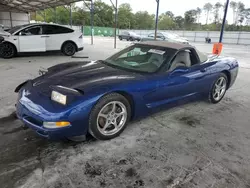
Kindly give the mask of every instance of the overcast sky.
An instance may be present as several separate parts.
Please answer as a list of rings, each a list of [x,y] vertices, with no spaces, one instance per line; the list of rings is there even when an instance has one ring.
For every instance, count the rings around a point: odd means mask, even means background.
[[[198,7],[203,8],[204,4],[208,2],[214,4],[217,2],[219,2],[223,4],[227,1],[225,0],[160,0],[160,13],[163,13],[167,11],[172,11],[175,15],[175,16],[179,15],[184,16],[184,12],[188,10],[197,8]],[[134,11],[132,12],[143,11],[145,10],[152,14],[156,14],[156,0],[118,0],[118,5],[122,4],[123,3],[129,3]],[[228,14],[228,20],[230,24],[233,20],[232,11],[230,8]],[[246,6],[250,8],[250,0],[241,0]],[[204,24],[205,20],[205,16],[203,11],[203,16],[202,16],[201,20]],[[110,0],[101,0],[104,2],[110,4]],[[237,2],[240,0],[234,0]],[[111,1],[115,2],[115,0]]]

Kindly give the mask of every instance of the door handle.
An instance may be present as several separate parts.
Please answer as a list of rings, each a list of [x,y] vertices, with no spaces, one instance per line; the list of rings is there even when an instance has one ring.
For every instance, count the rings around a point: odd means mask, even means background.
[[[49,36],[41,36],[41,38],[49,38]]]

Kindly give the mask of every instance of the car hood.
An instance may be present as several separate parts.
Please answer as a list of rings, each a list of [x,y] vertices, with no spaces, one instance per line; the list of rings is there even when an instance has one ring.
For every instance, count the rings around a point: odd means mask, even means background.
[[[123,83],[126,81],[136,79],[134,78],[140,75],[138,74],[114,68],[105,64],[100,61],[93,61],[89,62],[75,62],[60,64],[50,68],[47,71],[47,73],[37,78],[32,81],[33,88],[36,88],[42,92],[48,92],[51,85],[52,86],[61,86],[69,88],[82,90],[86,91],[94,87],[98,87],[102,86],[107,87],[111,84],[118,84]]]

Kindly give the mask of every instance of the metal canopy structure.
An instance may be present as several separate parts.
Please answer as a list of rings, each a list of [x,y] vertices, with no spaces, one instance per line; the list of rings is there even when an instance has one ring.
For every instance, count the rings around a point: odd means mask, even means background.
[[[59,6],[65,5],[69,5],[72,3],[78,2],[80,0],[1,0],[0,3],[0,11],[15,12],[23,12],[27,13],[28,12],[32,12],[49,8],[53,8]]]

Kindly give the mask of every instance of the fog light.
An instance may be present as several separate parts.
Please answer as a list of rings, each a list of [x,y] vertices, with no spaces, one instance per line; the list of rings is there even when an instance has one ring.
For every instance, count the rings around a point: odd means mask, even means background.
[[[43,126],[46,128],[58,128],[70,126],[70,123],[66,121],[63,121],[59,122],[43,122]]]

